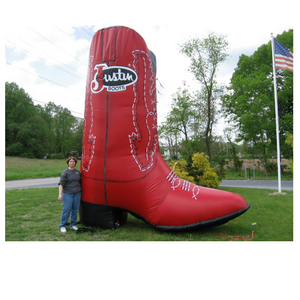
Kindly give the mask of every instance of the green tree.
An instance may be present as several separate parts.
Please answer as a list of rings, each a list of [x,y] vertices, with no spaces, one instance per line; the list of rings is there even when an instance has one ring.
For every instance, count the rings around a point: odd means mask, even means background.
[[[165,124],[167,132],[174,131],[174,133],[180,134],[183,138],[184,143],[187,148],[188,156],[190,160],[192,155],[192,154],[188,143],[192,134],[191,130],[194,112],[193,102],[191,97],[185,85],[183,89],[179,88],[175,95],[173,96],[173,100],[171,106],[171,111],[168,113]]]
[[[83,124],[80,125],[80,123],[71,113],[68,109],[56,104],[50,101],[45,107],[40,107],[39,112],[42,117],[45,121],[48,127],[51,131],[51,135],[50,138],[52,142],[52,147],[50,147],[50,153],[60,154],[64,157],[71,151],[78,151],[79,147],[82,148],[82,132]],[[81,134],[81,137],[78,136]]]
[[[20,88],[15,82],[10,83],[6,82],[5,85],[5,149],[6,155],[15,156],[26,156],[25,153],[27,153],[26,145],[23,144],[22,136],[22,132],[27,128],[29,124],[29,120],[34,117],[37,111],[29,94],[25,92],[24,88]]]
[[[13,156],[19,156],[33,158],[43,158],[46,154],[59,153],[63,158],[71,151],[76,151],[81,154],[82,144],[82,140],[83,122],[75,118],[68,109],[55,105],[52,101],[43,107],[39,106],[34,106],[32,99],[27,93],[14,82],[10,83],[6,82],[5,87],[5,129],[6,155]]]
[[[13,122],[16,123],[22,123],[30,118],[35,115],[36,109],[31,98],[28,93],[26,93],[24,89],[19,87],[15,82],[10,83],[6,82],[5,85],[5,120],[6,124]]]
[[[10,83],[6,82],[5,85],[5,135],[6,149],[15,149],[9,152],[13,153],[18,152],[19,143],[17,137],[18,133],[20,129],[20,125],[35,115],[36,109],[30,96],[26,93],[24,89],[19,87],[15,82]],[[13,144],[17,144],[14,147]]]
[[[224,113],[228,116],[230,121],[238,128],[238,134],[237,141],[243,141],[261,162],[265,169],[266,176],[268,175],[267,168],[268,159],[273,155],[276,150],[276,131],[274,99],[274,93],[272,67],[272,59],[271,42],[263,45],[251,56],[241,55],[236,69],[232,77],[228,92],[223,98],[223,107]],[[288,71],[277,70],[278,96],[279,105],[280,133],[282,138],[287,129],[292,131],[293,107],[293,74]],[[286,41],[286,46],[292,50],[292,30],[277,37],[280,42]],[[281,138],[282,146],[284,146],[284,139]]]
[[[73,151],[75,151],[79,154],[81,154],[82,150],[82,144],[83,130],[83,126],[84,120],[82,119],[77,119],[77,120],[74,127],[73,131],[73,135],[72,146]]]
[[[22,145],[22,152],[18,156],[30,158],[43,158],[47,153],[50,146],[50,142],[52,142],[48,139],[50,131],[44,119],[39,116],[34,116],[25,122],[21,124],[18,134],[18,140]]]
[[[201,85],[203,89],[200,95],[199,99],[201,99],[200,105],[205,107],[206,119],[205,133],[206,153],[211,159],[212,128],[215,121],[215,104],[220,87],[218,87],[216,80],[216,76],[219,65],[227,59],[228,55],[226,51],[228,47],[228,43],[224,35],[219,35],[211,32],[207,37],[203,39],[196,38],[188,41],[181,46],[181,52],[188,56],[191,60],[190,70]]]
[[[73,131],[74,127],[77,122],[75,117],[71,114],[70,110],[59,105],[60,106],[56,106],[55,111],[54,125],[56,137],[56,153],[62,153],[66,157],[67,153],[73,150],[72,147]]]
[[[163,143],[161,140],[160,145],[163,145],[164,148],[167,148],[169,155],[169,157],[165,157],[165,159],[169,159],[170,158],[171,160],[179,158],[178,157],[178,149],[179,133],[176,129],[174,130],[169,122],[168,118],[166,121],[162,122],[162,123],[159,127],[159,135],[160,139],[163,139]]]
[[[160,132],[167,142],[167,146],[170,152],[172,159],[177,157],[177,150],[190,165],[192,162],[193,153],[206,150],[202,147],[205,143],[203,138],[205,134],[205,126],[203,126],[206,117],[203,113],[204,108],[199,103],[198,94],[191,95],[188,90],[188,87],[184,84],[183,88],[179,88],[173,98],[171,106],[171,110],[168,114],[165,121],[160,128]]]

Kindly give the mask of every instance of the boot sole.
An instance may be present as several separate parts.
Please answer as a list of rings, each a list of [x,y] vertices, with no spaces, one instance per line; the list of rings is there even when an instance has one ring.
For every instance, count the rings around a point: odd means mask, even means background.
[[[221,217],[214,219],[186,225],[178,226],[170,226],[156,225],[151,223],[135,213],[120,208],[90,203],[81,200],[80,211],[80,219],[81,223],[87,226],[104,228],[105,229],[115,229],[122,225],[126,224],[127,220],[128,214],[129,213],[135,217],[144,221],[144,222],[161,231],[180,231],[192,229],[203,229],[216,226],[222,225],[246,212],[250,207],[249,205],[243,209]]]
[[[156,225],[158,226],[152,225],[157,229],[163,231],[178,231],[194,229],[203,229],[217,226],[222,225],[246,212],[250,207],[250,205],[247,206],[247,207],[243,209],[233,213],[214,219],[200,222],[192,224],[180,226],[164,226]]]

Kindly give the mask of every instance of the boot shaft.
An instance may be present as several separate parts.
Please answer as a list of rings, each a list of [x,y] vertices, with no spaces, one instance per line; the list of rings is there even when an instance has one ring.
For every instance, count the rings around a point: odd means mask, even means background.
[[[84,176],[101,180],[126,181],[136,180],[145,176],[154,168],[157,157],[158,146],[156,96],[156,80],[154,56],[148,49],[146,44],[142,37],[133,30],[123,27],[111,27],[97,32],[93,38],[90,52],[85,105],[85,117],[83,137],[82,170]]]

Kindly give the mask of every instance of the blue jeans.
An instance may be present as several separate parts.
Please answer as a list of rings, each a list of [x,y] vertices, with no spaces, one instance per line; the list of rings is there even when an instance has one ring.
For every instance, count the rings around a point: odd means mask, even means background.
[[[80,207],[81,193],[77,193],[75,194],[63,194],[63,209],[61,217],[61,222],[60,227],[66,227],[70,214],[71,214],[71,220],[70,225],[71,227],[76,225],[77,217],[77,213]]]

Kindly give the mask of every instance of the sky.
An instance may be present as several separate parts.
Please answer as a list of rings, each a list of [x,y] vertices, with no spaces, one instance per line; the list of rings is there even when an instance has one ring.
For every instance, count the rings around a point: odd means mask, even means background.
[[[28,6],[21,2],[16,13],[13,6],[7,10],[14,11],[12,15],[7,16],[4,25],[4,42],[5,46],[4,81],[15,82],[31,96],[35,104],[44,105],[50,101],[67,108],[77,117],[84,118],[85,90],[89,49],[93,34],[102,28],[119,25],[130,27],[138,32],[145,40],[149,49],[155,53],[157,59],[158,123],[163,122],[170,109],[172,97],[185,80],[191,91],[199,90],[200,86],[189,71],[190,60],[179,51],[180,45],[192,38],[206,38],[209,32],[226,35],[229,43],[228,54],[228,60],[220,65],[216,78],[218,83],[228,85],[241,54],[251,55],[260,45],[270,42],[271,32],[274,36],[295,27],[294,20],[291,13],[276,17],[282,10],[279,5],[280,1],[253,1],[249,2],[233,1],[186,1],[182,2],[160,1],[152,1],[142,5],[140,1],[103,1],[97,2],[87,1],[85,6],[80,2],[68,2],[59,5],[60,9],[45,7],[41,14],[33,11],[28,19]],[[221,133],[224,123],[220,122],[218,129]]]

